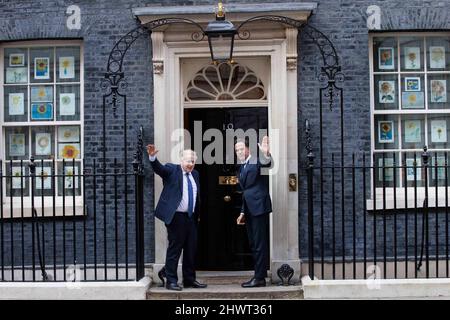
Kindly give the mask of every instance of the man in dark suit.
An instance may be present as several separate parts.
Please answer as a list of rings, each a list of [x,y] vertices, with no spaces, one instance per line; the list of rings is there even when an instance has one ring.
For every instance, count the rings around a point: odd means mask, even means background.
[[[269,239],[268,235],[269,215],[272,210],[272,205],[269,190],[269,176],[261,171],[271,166],[273,162],[270,153],[269,144],[269,140],[266,135],[258,146],[262,154],[262,159],[258,159],[254,156],[250,154],[249,145],[244,141],[238,141],[235,145],[235,151],[238,159],[241,163],[239,171],[239,182],[243,192],[241,213],[237,220],[238,225],[246,224],[250,247],[252,251],[255,267],[255,273],[253,278],[249,281],[242,284],[242,287],[261,287],[266,285],[267,270],[266,265],[269,254]]]
[[[205,288],[207,284],[201,284],[196,280],[195,267],[195,259],[197,244],[197,228],[199,213],[200,191],[199,174],[194,168],[196,160],[196,155],[194,151],[190,150],[185,150],[182,152],[180,165],[169,163],[162,165],[156,158],[157,151],[154,145],[148,144],[147,150],[152,167],[155,173],[159,175],[163,180],[163,189],[155,211],[155,216],[164,222],[166,226],[168,235],[168,245],[166,256],[165,270],[167,280],[166,289],[180,291],[182,290],[178,283],[177,269],[180,256],[183,250],[183,259],[182,268],[184,288]]]

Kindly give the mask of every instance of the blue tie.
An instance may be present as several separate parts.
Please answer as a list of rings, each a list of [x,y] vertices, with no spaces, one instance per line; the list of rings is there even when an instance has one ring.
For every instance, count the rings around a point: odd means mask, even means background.
[[[188,214],[189,218],[192,216],[193,212],[193,205],[194,201],[193,196],[193,187],[191,182],[189,178],[189,173],[186,173],[186,175],[188,186]]]

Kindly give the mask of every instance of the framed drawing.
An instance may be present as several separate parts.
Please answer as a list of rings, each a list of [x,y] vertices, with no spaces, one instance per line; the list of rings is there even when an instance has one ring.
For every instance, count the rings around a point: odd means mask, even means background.
[[[13,175],[12,182],[12,189],[21,189],[26,187],[26,183],[27,177],[25,177],[25,168],[23,167],[15,167],[13,166],[11,170],[12,170],[12,177]]]
[[[424,107],[424,93],[422,92],[402,92],[402,109],[423,109]]]
[[[379,103],[395,103],[395,81],[380,81],[378,82],[379,86]]]
[[[393,70],[394,68],[394,48],[390,47],[379,47],[378,50],[378,63],[379,69],[384,70]]]
[[[79,126],[61,126],[59,127],[58,128],[58,142],[79,142],[80,140],[80,130]]]
[[[443,103],[447,102],[447,97],[446,80],[431,80],[431,92],[430,101],[434,103]]]
[[[10,54],[9,57],[9,66],[13,67],[24,66],[25,64],[25,54],[20,53],[16,53],[14,54]]]
[[[378,137],[379,143],[393,143],[394,141],[394,122],[392,121],[379,121],[378,124]]]
[[[446,124],[447,124],[446,120],[431,120],[431,142],[436,143],[446,143],[447,141],[447,131]]]
[[[15,68],[6,68],[6,83],[27,83],[28,81],[28,69],[25,67],[17,67]]]
[[[10,116],[15,115],[24,115],[24,93],[10,93],[8,96],[8,113]]]
[[[404,142],[409,143],[414,143],[421,142],[421,121],[419,120],[406,120],[404,123],[405,127],[405,131]]]
[[[437,162],[436,161],[436,157],[432,155],[431,160],[431,179],[435,179],[436,177],[436,166],[437,168],[437,180],[444,180],[445,178],[445,157],[443,156],[437,156]]]
[[[414,70],[421,69],[421,60],[420,47],[405,47],[404,50],[404,68],[406,69],[410,69]]]
[[[389,157],[385,157],[384,159],[380,158],[378,162],[379,164],[379,181],[392,182],[394,179],[394,170],[393,165],[394,167],[394,162],[393,158]]]
[[[51,134],[49,133],[36,133],[35,138],[35,154],[38,155],[51,155],[52,153],[52,141]]]
[[[64,185],[65,189],[72,189],[75,187],[75,188],[76,190],[79,186],[78,179],[79,181],[79,173],[78,168],[76,165],[75,167],[67,165],[64,169],[65,178],[65,182]],[[75,185],[74,187],[73,181],[75,180]],[[74,176],[75,174],[75,178]]]
[[[32,86],[31,89],[31,102],[53,102],[53,87],[51,86]]]
[[[23,133],[18,133],[16,134],[10,134],[9,137],[9,156],[25,156],[26,152],[25,151],[25,134]]]
[[[59,102],[59,115],[64,116],[70,116],[75,115],[75,93],[60,93]]]
[[[40,80],[43,79],[50,79],[49,62],[49,58],[47,57],[36,57],[34,60],[34,79]]]
[[[32,103],[31,106],[31,120],[52,120],[53,118],[53,105],[54,104],[46,102],[48,103]]]
[[[59,78],[62,79],[71,79],[75,78],[75,59],[72,55],[71,57],[60,57],[59,60]]]
[[[42,190],[43,189],[47,190],[52,188],[51,185],[51,167],[47,166],[43,166],[45,167],[37,167],[36,170],[36,178],[35,183],[36,189]]]
[[[76,159],[80,158],[80,143],[59,143],[58,146],[58,157],[64,159]]]
[[[441,46],[430,46],[429,48],[430,62],[430,68],[435,69],[445,69],[445,64],[446,66],[445,59],[445,47]]]
[[[416,166],[414,166],[414,158],[408,158],[407,157],[406,162],[407,181],[413,181],[418,180],[416,181],[421,181],[422,172],[421,165],[421,160],[420,158],[416,158]]]
[[[421,91],[421,78],[419,77],[405,77],[405,91]]]

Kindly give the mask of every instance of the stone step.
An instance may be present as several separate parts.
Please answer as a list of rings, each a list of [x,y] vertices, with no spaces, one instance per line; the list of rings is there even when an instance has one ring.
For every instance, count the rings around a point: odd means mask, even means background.
[[[207,285],[222,285],[241,284],[249,280],[253,277],[254,273],[253,271],[216,271],[218,272],[212,271],[197,271],[196,274],[198,282],[209,284]],[[270,284],[270,273],[266,280],[267,284]]]
[[[300,285],[286,286],[270,285],[265,287],[253,288],[243,288],[238,284],[224,284],[220,285],[208,285],[208,287],[204,289],[198,289],[188,288],[181,291],[176,291],[168,290],[162,287],[156,286],[152,286],[147,292],[147,299],[152,300],[190,300],[213,299],[235,300],[244,299],[272,300],[273,299],[290,299],[294,300],[303,299],[303,291]]]

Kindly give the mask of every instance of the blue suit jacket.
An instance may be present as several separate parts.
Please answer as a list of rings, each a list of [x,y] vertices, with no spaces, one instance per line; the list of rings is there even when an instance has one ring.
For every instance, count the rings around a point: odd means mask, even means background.
[[[241,211],[245,214],[251,214],[253,217],[272,212],[272,204],[269,192],[269,175],[261,175],[261,168],[270,167],[273,162],[272,158],[270,156],[270,161],[264,165],[258,160],[256,163],[252,163],[252,158],[244,169],[244,165],[241,165],[239,171],[239,182],[243,192],[242,201],[242,207]]]
[[[182,199],[183,183],[183,172],[180,165],[169,163],[162,165],[156,158],[154,162],[150,161],[150,162],[155,173],[161,177],[163,181],[163,189],[155,211],[155,216],[161,220],[166,224],[170,224],[179,205]],[[197,220],[200,206],[200,190],[199,175],[198,171],[194,170],[193,169],[192,174],[197,187],[196,205],[194,209],[194,219]]]

